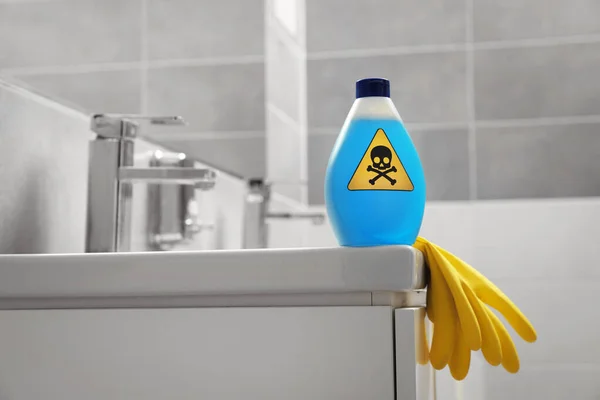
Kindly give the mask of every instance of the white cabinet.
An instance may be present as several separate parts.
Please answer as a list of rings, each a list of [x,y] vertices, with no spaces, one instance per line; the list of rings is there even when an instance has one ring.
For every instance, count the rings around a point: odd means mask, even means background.
[[[356,399],[391,400],[430,400],[429,382],[431,378],[426,367],[417,367],[415,345],[425,300],[425,276],[421,254],[405,246],[375,248],[287,249],[280,250],[142,253],[33,256],[0,256],[0,400],[272,400],[342,400]]]
[[[276,400],[394,399],[394,343],[391,308],[383,307],[319,307],[273,308],[48,310],[0,311],[0,398],[14,400],[118,400],[215,399]]]

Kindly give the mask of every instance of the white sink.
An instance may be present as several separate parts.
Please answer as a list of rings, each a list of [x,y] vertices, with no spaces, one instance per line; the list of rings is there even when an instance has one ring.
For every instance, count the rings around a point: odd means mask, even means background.
[[[425,282],[422,254],[410,247],[392,246],[373,248],[332,248],[231,251],[56,255],[1,255],[0,263],[0,397],[15,400],[43,399],[52,400],[208,399],[229,400],[344,400],[349,399],[432,400],[432,376],[430,368],[416,365],[416,343],[423,333]]]
[[[23,308],[55,308],[192,306],[197,307],[216,306],[363,305],[374,305],[393,301],[394,295],[424,288],[425,279],[421,253],[408,246],[386,246],[366,248],[339,248],[271,249],[224,251],[72,254],[58,255],[0,255],[0,309]]]

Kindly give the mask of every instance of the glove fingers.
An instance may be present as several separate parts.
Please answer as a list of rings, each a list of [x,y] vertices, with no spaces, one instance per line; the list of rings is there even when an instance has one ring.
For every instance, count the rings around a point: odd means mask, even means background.
[[[482,352],[487,362],[494,366],[500,365],[502,358],[502,353],[500,340],[491,320],[489,316],[484,308],[485,306],[476,296],[472,289],[463,280],[462,285],[466,295],[471,304],[480,324],[482,335]]]
[[[470,367],[471,353],[469,348],[464,338],[464,334],[461,330],[460,326],[457,326],[456,336],[454,350],[451,358],[449,364],[451,375],[458,381],[463,380],[467,375]]]
[[[498,290],[491,289],[489,290],[482,290],[478,293],[481,300],[497,310],[502,314],[513,328],[519,335],[524,340],[531,343],[536,341],[537,335],[535,330],[530,322],[509,298],[505,294]]]
[[[535,342],[537,338],[537,334],[531,323],[518,308],[504,293],[485,277],[472,267],[465,262],[446,250],[435,245],[434,246],[452,262],[458,273],[465,278],[481,300],[497,310],[506,318],[509,323],[522,339],[528,342]]]
[[[449,361],[452,354],[455,339],[457,319],[454,303],[451,293],[439,271],[435,267],[431,270],[431,279],[428,291],[431,291],[431,304],[434,308],[436,318],[434,322],[432,344],[430,354],[431,365],[436,369],[440,370],[444,368]]]
[[[485,309],[491,320],[497,332],[500,339],[502,350],[502,365],[506,371],[514,374],[518,372],[520,368],[520,362],[516,348],[514,343],[507,330],[497,316],[490,310],[486,307]]]
[[[470,303],[467,298],[460,282],[460,278],[454,270],[453,266],[435,246],[431,245],[426,247],[430,270],[438,269],[445,280],[452,294],[462,329],[465,340],[470,349],[475,351],[480,349],[482,344],[481,331],[477,318]]]

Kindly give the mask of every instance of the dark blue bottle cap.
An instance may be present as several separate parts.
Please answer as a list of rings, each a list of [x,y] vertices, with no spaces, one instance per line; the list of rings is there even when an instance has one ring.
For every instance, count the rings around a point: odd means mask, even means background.
[[[367,78],[356,81],[356,98],[369,97],[390,97],[390,84],[388,80],[383,78]]]

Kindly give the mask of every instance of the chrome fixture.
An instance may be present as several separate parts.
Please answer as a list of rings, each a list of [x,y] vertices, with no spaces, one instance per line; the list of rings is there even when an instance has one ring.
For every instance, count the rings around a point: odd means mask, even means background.
[[[244,214],[243,239],[243,248],[247,249],[268,247],[268,219],[310,219],[312,223],[318,225],[323,223],[325,219],[325,214],[316,212],[269,212],[269,206],[271,195],[271,184],[267,183],[262,179],[250,179],[248,182],[248,190],[245,201]]]
[[[149,183],[147,187],[148,196],[147,201],[147,229],[148,233],[147,242],[148,247],[154,250],[171,250],[175,245],[189,242],[198,233],[205,230],[214,230],[214,224],[200,221],[198,201],[196,197],[196,187],[192,185],[169,185]],[[183,153],[174,153],[157,150],[150,155],[149,166],[153,168],[164,167],[193,168],[195,162]]]
[[[91,130],[98,136],[90,142],[89,151],[87,220],[85,252],[116,252],[129,251],[131,240],[131,221],[132,217],[131,200],[133,183],[181,185],[191,185],[196,188],[206,190],[210,189],[215,185],[216,175],[214,170],[197,168],[187,165],[145,167],[141,168],[134,167],[134,149],[135,139],[139,136],[140,122],[168,126],[185,124],[183,118],[178,116],[151,117],[136,115],[106,114],[96,114],[91,117]]]

